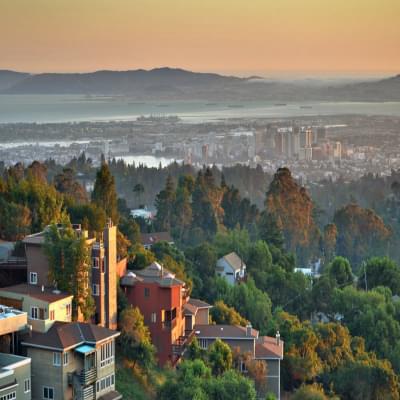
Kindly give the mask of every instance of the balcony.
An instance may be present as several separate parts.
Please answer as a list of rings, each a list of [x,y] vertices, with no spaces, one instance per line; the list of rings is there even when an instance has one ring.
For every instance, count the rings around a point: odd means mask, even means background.
[[[95,368],[92,368],[88,369],[83,369],[79,374],[79,380],[82,386],[83,385],[87,385],[91,384],[95,382],[97,377],[97,369]]]
[[[75,395],[76,400],[93,400],[95,399],[95,395],[94,386],[92,385],[79,389],[81,390],[76,390]]]

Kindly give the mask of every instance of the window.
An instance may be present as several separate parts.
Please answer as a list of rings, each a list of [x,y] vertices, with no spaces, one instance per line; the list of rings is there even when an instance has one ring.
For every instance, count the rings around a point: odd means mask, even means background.
[[[37,283],[37,273],[35,272],[30,272],[30,284],[36,285]]]
[[[101,264],[100,262],[101,268],[101,273],[104,273],[105,271],[105,267],[106,261],[105,263],[106,259],[104,258],[102,259],[101,260]]]
[[[12,392],[6,395],[0,396],[0,400],[16,400],[16,392]]]
[[[53,352],[53,365],[56,366],[61,366],[61,353],[57,352]]]
[[[43,386],[43,399],[48,400],[53,400],[54,398],[54,388],[45,386]]]
[[[151,321],[152,323],[156,323],[157,318],[156,317],[156,313],[154,312],[152,313],[151,314]]]
[[[96,392],[98,393],[110,388],[114,388],[115,381],[114,374],[109,375],[97,381],[96,386]]]
[[[92,260],[92,267],[98,269],[99,267],[99,258],[97,257],[93,257]]]
[[[201,339],[201,338],[198,340],[200,348],[205,349],[209,348],[208,347],[208,343],[207,339]]]
[[[26,393],[30,392],[31,388],[30,390],[30,378],[26,379],[25,378],[24,385],[24,393]]]
[[[94,296],[99,296],[100,292],[100,289],[99,284],[93,284],[92,287],[92,292]]]
[[[55,320],[55,311],[54,310],[50,310],[50,320]]]
[[[100,367],[104,367],[114,362],[114,343],[115,342],[111,341],[102,345],[100,350],[101,352]]]
[[[242,359],[240,362],[240,370],[242,373],[246,373],[248,372],[246,364]]]
[[[144,296],[148,298],[149,296],[150,298],[150,288],[144,288]]]
[[[66,314],[67,316],[71,316],[71,304],[66,304]]]
[[[39,319],[39,308],[34,306],[31,307],[31,311],[30,315],[31,319]]]
[[[64,366],[68,365],[69,361],[69,354],[70,353],[67,352],[63,353],[63,364]]]

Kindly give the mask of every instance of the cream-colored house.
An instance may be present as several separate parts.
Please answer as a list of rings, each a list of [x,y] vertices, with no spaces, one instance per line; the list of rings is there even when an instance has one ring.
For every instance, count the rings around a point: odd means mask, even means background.
[[[70,322],[71,320],[72,302],[73,296],[59,291],[33,285],[24,284],[20,284],[0,289],[0,303],[26,312],[28,317],[28,324],[32,325],[32,330],[40,332],[46,332],[52,326],[55,321]]]

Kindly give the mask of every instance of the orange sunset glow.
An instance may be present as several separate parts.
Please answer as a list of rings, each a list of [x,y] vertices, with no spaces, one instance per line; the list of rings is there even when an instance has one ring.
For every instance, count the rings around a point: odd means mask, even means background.
[[[90,71],[100,69],[112,69],[119,70],[156,67],[165,65],[201,71],[213,71],[242,74],[256,72],[372,73],[393,72],[400,70],[400,0],[338,0],[332,1],[308,0],[95,0],[1,0],[0,5],[0,67],[34,72],[53,71]]]

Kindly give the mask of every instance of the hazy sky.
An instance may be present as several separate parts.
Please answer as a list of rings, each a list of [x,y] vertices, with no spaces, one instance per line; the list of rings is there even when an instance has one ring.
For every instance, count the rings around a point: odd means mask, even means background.
[[[227,73],[264,73],[273,72],[338,73],[361,72],[365,74],[400,72],[400,0],[0,0],[0,67],[34,72],[47,71],[88,71],[100,69],[130,69],[166,66],[179,67],[200,71],[215,71]]]

